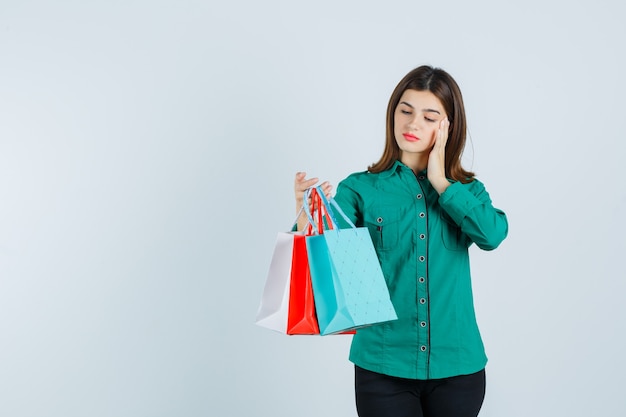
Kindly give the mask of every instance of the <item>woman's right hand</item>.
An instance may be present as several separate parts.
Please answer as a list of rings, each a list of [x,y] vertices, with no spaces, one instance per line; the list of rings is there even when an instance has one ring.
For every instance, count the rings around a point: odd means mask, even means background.
[[[294,187],[296,203],[296,214],[302,209],[304,194],[307,189],[316,185],[319,181],[317,177],[306,179],[306,172],[297,172],[295,176]],[[332,186],[327,180],[321,184],[322,190],[327,197],[331,197]],[[297,223],[298,227],[298,230],[302,230],[305,226],[307,222],[306,214],[302,213],[298,219]],[[314,207],[310,207],[311,211],[315,209]]]

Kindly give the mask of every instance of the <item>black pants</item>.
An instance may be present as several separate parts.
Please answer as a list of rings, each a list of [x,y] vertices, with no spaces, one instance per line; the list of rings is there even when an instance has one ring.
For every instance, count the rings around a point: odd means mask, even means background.
[[[357,411],[360,417],[476,417],[483,403],[486,383],[484,370],[472,374],[440,379],[424,380],[416,380],[393,377],[369,371],[355,366],[355,386]]]

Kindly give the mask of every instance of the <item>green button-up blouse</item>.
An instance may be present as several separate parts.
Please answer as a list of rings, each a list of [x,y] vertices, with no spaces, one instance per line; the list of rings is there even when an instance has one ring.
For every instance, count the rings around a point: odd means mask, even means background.
[[[470,374],[485,368],[487,360],[475,316],[471,284],[468,248],[473,243],[487,251],[497,247],[507,235],[508,225],[505,213],[493,207],[489,196],[482,183],[476,179],[467,184],[453,182],[441,196],[433,189],[424,171],[416,176],[410,168],[398,161],[389,170],[375,174],[366,172],[354,173],[338,184],[335,200],[357,226],[365,226],[369,229],[399,320],[359,329],[353,339],[349,359],[359,367],[380,373],[398,377],[416,379],[431,379]]]

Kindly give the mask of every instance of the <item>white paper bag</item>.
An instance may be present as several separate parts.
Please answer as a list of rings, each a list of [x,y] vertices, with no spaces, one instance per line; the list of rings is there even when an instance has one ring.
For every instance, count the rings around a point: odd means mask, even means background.
[[[293,232],[282,232],[277,235],[276,243],[262,297],[256,319],[256,324],[282,333],[286,333],[288,320],[290,288],[291,264],[293,249]]]

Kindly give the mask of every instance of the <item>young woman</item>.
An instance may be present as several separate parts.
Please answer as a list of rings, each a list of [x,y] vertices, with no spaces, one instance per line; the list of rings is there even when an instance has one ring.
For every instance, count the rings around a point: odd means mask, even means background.
[[[335,200],[356,225],[368,227],[387,282],[398,320],[359,329],[351,342],[350,360],[355,364],[355,388],[357,409],[360,417],[476,417],[481,407],[485,391],[485,367],[487,360],[474,313],[468,250],[472,243],[485,250],[495,249],[507,235],[508,225],[505,213],[494,207],[483,184],[461,166],[461,155],[466,141],[466,119],[461,92],[453,78],[441,69],[421,66],[408,73],[393,91],[387,109],[386,143],[382,158],[365,171],[352,174],[338,184]],[[304,191],[318,182],[317,178],[306,179],[306,174],[301,172],[295,178],[296,209],[300,210]],[[325,193],[330,194],[332,186],[326,182],[322,184]],[[301,219],[298,226],[303,227],[307,220]]]

